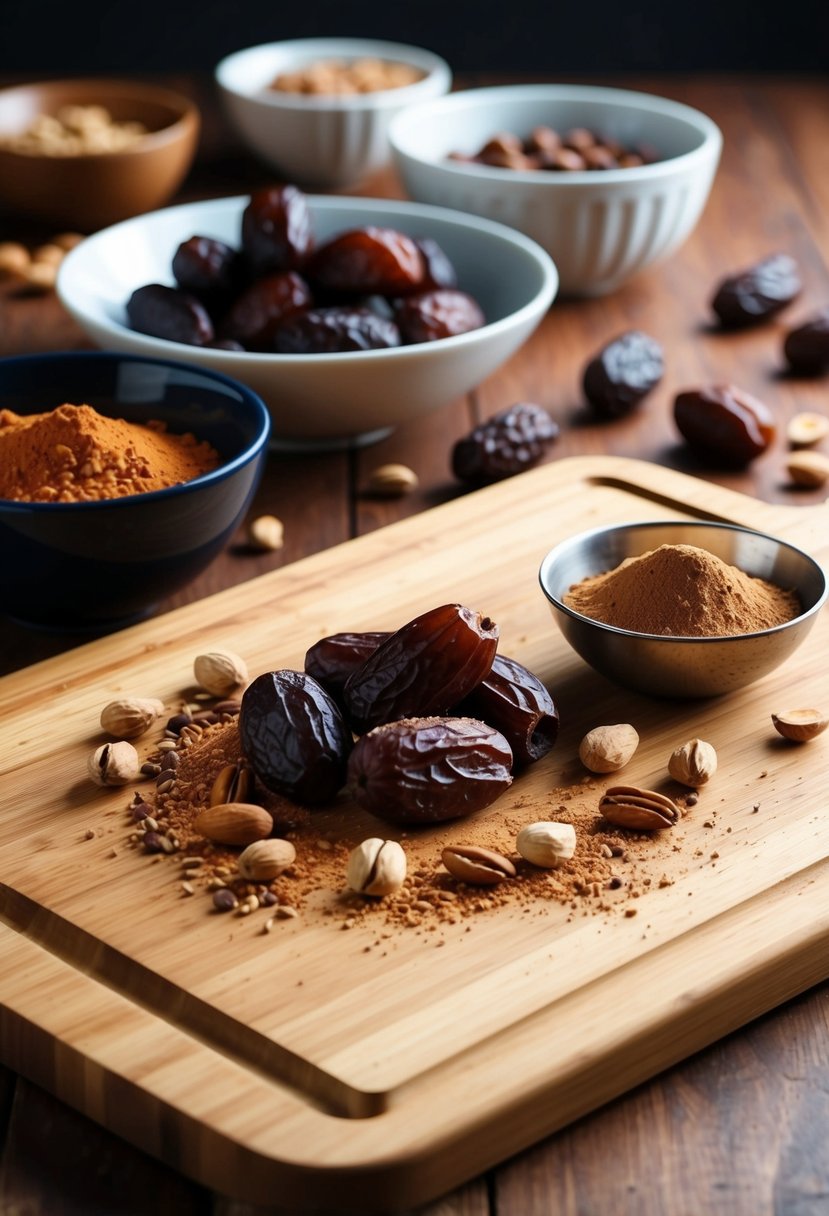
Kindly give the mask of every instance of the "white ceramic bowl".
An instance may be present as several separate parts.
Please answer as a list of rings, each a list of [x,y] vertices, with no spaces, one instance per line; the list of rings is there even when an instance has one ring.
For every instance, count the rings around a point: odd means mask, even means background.
[[[419,204],[355,198],[309,196],[309,204],[317,239],[363,225],[387,226],[436,240],[455,264],[460,287],[478,299],[488,323],[480,329],[438,341],[389,349],[315,355],[240,353],[185,345],[137,333],[126,326],[126,302],[134,289],[150,282],[174,285],[170,262],[179,244],[193,235],[212,236],[238,247],[245,196],[177,206],[126,221],[91,236],[67,255],[60,268],[57,289],[64,306],[98,345],[109,349],[175,359],[226,373],[251,387],[267,402],[272,415],[274,441],[328,446],[359,437],[367,442],[392,428],[445,404],[477,385],[514,353],[537,326],[556,294],[557,276],[554,264],[538,244],[502,225]]]
[[[574,295],[603,295],[617,288],[632,275],[675,251],[692,231],[705,205],[718,163],[722,141],[720,130],[707,116],[687,106],[655,96],[623,90],[571,85],[531,85],[470,90],[412,107],[395,119],[388,133],[397,166],[409,195],[420,201],[447,206],[504,222],[531,236],[551,254],[559,271],[562,293]],[[577,126],[590,128],[627,146],[645,143],[657,149],[664,159],[638,168],[577,172],[517,171],[449,160],[451,151],[473,154],[492,136],[505,130],[523,137],[542,123],[561,131]]]
[[[262,44],[235,53],[220,61],[215,74],[228,114],[248,147],[272,168],[301,185],[323,188],[341,188],[355,185],[367,175],[385,167],[391,158],[387,135],[389,123],[405,106],[447,93],[453,80],[448,63],[429,51],[397,43],[362,39],[316,38]],[[406,64],[425,74],[411,86],[347,96],[309,96],[276,91],[268,87],[279,73],[300,69],[323,60],[353,60],[366,57]]]

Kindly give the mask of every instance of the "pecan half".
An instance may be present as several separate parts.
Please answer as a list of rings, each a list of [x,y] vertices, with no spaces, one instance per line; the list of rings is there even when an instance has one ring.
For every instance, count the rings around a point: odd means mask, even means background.
[[[659,830],[672,827],[680,817],[679,809],[672,800],[659,793],[630,786],[616,786],[608,789],[599,801],[599,811],[606,820],[618,826],[645,831]]]

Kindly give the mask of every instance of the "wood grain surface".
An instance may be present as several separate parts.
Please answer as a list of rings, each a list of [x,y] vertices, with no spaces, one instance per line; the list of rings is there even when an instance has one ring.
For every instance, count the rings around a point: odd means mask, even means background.
[[[767,401],[782,422],[798,409],[826,409],[826,379],[790,380],[780,376],[780,343],[786,327],[829,300],[829,185],[824,152],[829,134],[829,92],[824,82],[803,80],[673,79],[630,82],[699,106],[720,124],[726,137],[723,162],[705,215],[692,239],[669,263],[640,277],[608,301],[558,303],[528,347],[471,396],[366,451],[271,462],[254,510],[276,512],[286,523],[286,546],[280,553],[253,557],[239,542],[167,607],[187,603],[459,495],[448,471],[448,447],[476,418],[523,397],[546,404],[563,424],[561,440],[549,457],[610,451],[680,468],[771,502],[809,507],[824,495],[793,491],[783,474],[783,441],[743,475],[692,465],[679,447],[669,414],[674,388],[729,378]],[[829,993],[825,984],[430,1207],[430,1214],[640,1213],[816,1216],[829,1206],[829,1049]],[[251,1216],[252,1208],[215,1197],[115,1139],[28,1083],[0,1073],[0,1203],[3,1211],[39,1215],[63,1212],[213,1211],[221,1216]],[[670,361],[666,381],[638,415],[607,427],[592,422],[580,402],[579,375],[586,358],[608,337],[635,324],[665,341]],[[807,285],[800,301],[771,326],[727,338],[709,329],[707,302],[716,278],[777,248],[797,255]],[[170,80],[201,101],[206,121],[199,161],[180,199],[237,193],[270,179],[234,144],[206,80]],[[0,300],[0,353],[75,347],[83,341],[52,299],[11,299],[5,289]],[[0,637],[0,669],[8,671],[68,649],[78,638],[30,633],[6,621]],[[400,502],[377,502],[362,492],[371,467],[398,458],[417,469],[421,488]],[[39,241],[48,235],[17,217],[0,217],[0,237]],[[365,193],[396,194],[393,180],[365,183]],[[274,1195],[268,1205],[290,1209]]]

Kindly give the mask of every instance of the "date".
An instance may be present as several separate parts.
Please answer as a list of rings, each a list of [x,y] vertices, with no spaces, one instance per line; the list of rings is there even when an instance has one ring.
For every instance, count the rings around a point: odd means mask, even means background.
[[[552,697],[543,682],[521,663],[504,655],[496,654],[490,672],[457,709],[460,714],[482,720],[497,729],[509,742],[516,764],[529,764],[539,759],[550,751],[557,738],[559,727],[559,714]]]
[[[467,816],[492,804],[512,783],[512,754],[507,740],[494,728],[471,718],[430,716],[391,722],[374,728],[357,742],[349,758],[347,776],[348,789],[361,807],[383,820],[406,825],[429,824]]]
[[[409,344],[416,344],[433,341],[472,331],[485,325],[486,319],[480,307],[472,297],[461,291],[444,289],[415,294],[397,302],[394,313],[403,341]]]
[[[356,734],[361,734],[380,724],[407,717],[418,717],[446,714],[477,686],[491,668],[497,645],[499,627],[489,618],[460,604],[447,604],[430,610],[410,621],[384,641],[346,681],[342,694],[348,719]]]
[[[614,418],[626,415],[660,382],[664,373],[664,359],[661,344],[642,331],[629,331],[606,345],[587,365],[583,374],[583,388],[586,398],[597,415],[604,418]]]
[[[725,385],[684,392],[677,396],[674,403],[674,417],[678,429],[693,451],[707,462],[716,466],[740,468],[745,466],[765,451],[774,439],[776,428],[770,411],[761,401],[733,386]]]
[[[262,674],[243,693],[239,718],[239,729],[244,753],[253,772],[265,787],[305,805],[318,805],[331,801],[343,784],[352,737],[338,706],[323,686],[304,672],[283,669]]]
[[[204,346],[211,342],[215,336],[213,324],[209,315],[200,301],[187,293],[159,284],[148,284],[134,290],[126,306],[127,317],[131,328],[139,332],[169,341],[198,346]]]
[[[242,217],[241,242],[246,261],[257,277],[275,273],[302,269],[314,246],[311,219],[306,197],[295,185],[282,185],[263,188],[253,193]]]
[[[403,295],[421,289],[425,275],[424,259],[415,241],[405,234],[389,228],[370,226],[338,234],[318,248],[307,268],[313,284],[326,291],[368,295],[375,294],[393,296]]]
[[[219,330],[221,338],[238,342],[248,351],[272,352],[280,326],[290,317],[310,307],[312,300],[310,289],[304,279],[293,271],[266,276],[250,285],[234,302],[220,324]]]
[[[802,288],[798,267],[794,259],[784,254],[773,254],[740,273],[725,278],[718,286],[712,299],[711,306],[723,327],[736,328],[759,323],[779,312],[798,296]]]
[[[331,306],[324,308],[314,308],[297,314],[280,325],[275,335],[274,349],[281,354],[319,354],[399,347],[401,340],[398,326],[370,309],[341,306]]]
[[[196,235],[179,245],[172,262],[172,272],[180,289],[196,296],[211,310],[220,307],[242,287],[243,275],[240,256],[237,251],[220,240]]]
[[[321,684],[337,699],[341,696],[346,680],[372,655],[379,645],[392,635],[386,631],[367,631],[363,632],[342,632],[324,637],[309,648],[305,655],[304,670]]]
[[[518,403],[500,412],[455,443],[452,451],[451,462],[454,475],[460,480],[473,485],[482,485],[505,479],[535,465],[559,435],[559,426],[545,409],[533,403]]]
[[[829,308],[825,308],[813,316],[807,321],[787,334],[784,344],[784,355],[793,373],[806,375],[817,374],[829,367]]]
[[[415,243],[423,258],[424,273],[422,286],[424,290],[453,289],[457,287],[457,275],[453,264],[440,245],[431,238],[415,238]]]

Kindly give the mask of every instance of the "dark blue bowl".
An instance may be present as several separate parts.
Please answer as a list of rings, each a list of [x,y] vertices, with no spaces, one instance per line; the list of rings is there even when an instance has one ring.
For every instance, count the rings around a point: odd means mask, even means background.
[[[25,503],[0,499],[0,610],[24,623],[57,629],[113,629],[148,614],[156,604],[196,577],[222,549],[248,508],[265,464],[271,416],[258,395],[225,375],[184,364],[117,353],[77,352],[0,359],[0,406],[22,414],[45,412],[65,403],[88,404],[103,414],[138,422],[161,418],[172,432],[190,432],[211,443],[221,456],[220,467],[187,483],[149,493],[85,503]]]

